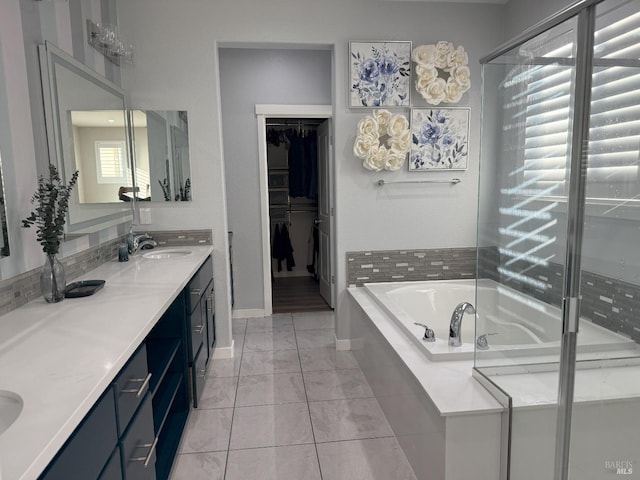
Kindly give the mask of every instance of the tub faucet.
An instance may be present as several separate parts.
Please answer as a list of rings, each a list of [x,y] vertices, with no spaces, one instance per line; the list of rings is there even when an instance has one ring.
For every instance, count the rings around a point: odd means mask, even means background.
[[[462,345],[461,333],[462,321],[464,313],[475,314],[475,307],[469,302],[463,302],[456,306],[452,314],[450,324],[449,342],[447,343],[451,346],[458,347]]]

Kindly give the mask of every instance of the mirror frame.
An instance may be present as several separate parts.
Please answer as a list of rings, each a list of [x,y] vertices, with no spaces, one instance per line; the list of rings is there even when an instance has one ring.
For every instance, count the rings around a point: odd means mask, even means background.
[[[65,159],[61,127],[61,120],[57,96],[58,88],[55,67],[60,65],[79,76],[110,93],[122,99],[123,114],[128,124],[129,118],[127,114],[126,96],[124,90],[49,42],[45,42],[39,49],[47,139],[49,151],[49,162],[56,165],[62,177],[68,182],[68,177],[66,166],[69,159]],[[74,189],[67,216],[65,235],[82,235],[92,233],[116,225],[122,224],[133,220],[135,207],[134,202],[120,203],[116,202],[108,203],[80,204],[79,199],[78,189]],[[127,162],[133,170],[135,164],[131,156],[131,142],[129,125],[125,125]],[[71,211],[89,218],[77,221]],[[76,159],[71,159],[74,165]]]

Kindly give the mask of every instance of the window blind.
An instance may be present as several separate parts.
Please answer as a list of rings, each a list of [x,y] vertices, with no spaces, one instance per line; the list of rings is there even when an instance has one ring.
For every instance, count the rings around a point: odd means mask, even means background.
[[[126,180],[126,168],[124,158],[124,142],[112,142],[96,141],[96,157],[98,162],[97,169],[99,183],[120,183]]]
[[[640,68],[627,64],[624,60],[640,58],[640,11],[627,16],[621,9],[604,14],[605,20],[597,23],[609,23],[595,31],[594,68],[592,79],[592,95],[589,137],[587,148],[587,199],[633,200],[640,197],[639,174],[640,130]],[[567,194],[569,167],[571,115],[573,67],[561,64],[541,65],[530,68],[527,88],[519,94],[526,98],[523,179],[539,195],[562,196]],[[549,59],[566,57],[572,53],[573,43],[569,42],[543,55]]]

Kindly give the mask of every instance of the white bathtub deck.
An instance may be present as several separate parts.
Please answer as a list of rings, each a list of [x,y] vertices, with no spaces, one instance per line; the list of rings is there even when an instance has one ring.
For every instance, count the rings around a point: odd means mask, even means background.
[[[424,352],[419,349],[413,343],[399,328],[389,321],[387,315],[362,288],[349,288],[348,292],[366,313],[391,346],[403,360],[438,410],[442,416],[500,412],[504,409],[487,390],[478,383],[472,376],[473,360],[468,360],[431,362],[425,356]]]

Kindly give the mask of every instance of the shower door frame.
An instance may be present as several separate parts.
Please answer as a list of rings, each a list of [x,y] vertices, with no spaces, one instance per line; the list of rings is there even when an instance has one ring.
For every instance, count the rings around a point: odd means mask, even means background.
[[[577,43],[575,65],[575,94],[572,119],[570,171],[568,195],[568,215],[562,310],[562,335],[558,392],[558,411],[556,427],[556,444],[554,474],[555,480],[568,480],[572,412],[574,393],[577,341],[577,335],[579,327],[581,258],[586,198],[586,171],[591,99],[591,81],[593,69],[593,50],[595,30],[596,6],[606,0],[580,0],[527,30],[521,35],[499,47],[493,52],[480,60],[481,65],[487,64],[526,42],[574,17],[578,19]]]

